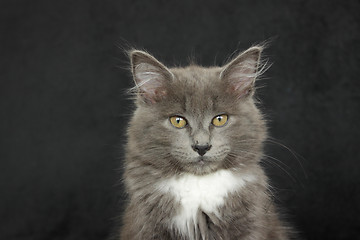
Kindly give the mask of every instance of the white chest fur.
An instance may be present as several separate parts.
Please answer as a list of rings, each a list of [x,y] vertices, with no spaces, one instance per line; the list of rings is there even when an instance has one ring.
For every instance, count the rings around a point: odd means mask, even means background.
[[[218,215],[217,208],[224,204],[225,199],[228,194],[240,189],[248,182],[255,181],[255,176],[251,175],[236,175],[228,170],[219,170],[219,171],[203,176],[198,176],[189,174],[178,177],[174,177],[162,182],[159,186],[160,190],[168,193],[170,192],[180,203],[182,208],[177,216],[173,220],[173,225],[179,229],[180,231],[184,233],[188,231],[188,227],[190,223],[194,223],[196,226],[196,215],[199,209],[206,213],[212,213]]]

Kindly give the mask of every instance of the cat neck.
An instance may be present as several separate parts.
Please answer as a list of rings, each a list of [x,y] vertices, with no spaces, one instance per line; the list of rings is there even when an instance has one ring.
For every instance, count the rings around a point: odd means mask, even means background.
[[[197,223],[198,219],[196,215],[200,212],[204,212],[208,214],[219,215],[218,208],[223,206],[226,200],[226,197],[235,192],[240,193],[245,186],[258,180],[256,175],[250,173],[241,175],[229,170],[218,170],[218,171],[205,175],[183,174],[179,176],[175,176],[160,182],[157,187],[161,192],[172,195],[176,201],[180,202],[180,210],[177,215],[173,218],[171,223],[172,227],[176,227],[180,232],[185,233],[189,232],[189,223]]]

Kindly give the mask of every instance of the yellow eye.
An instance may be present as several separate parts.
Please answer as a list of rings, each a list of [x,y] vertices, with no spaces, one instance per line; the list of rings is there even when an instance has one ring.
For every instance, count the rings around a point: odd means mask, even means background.
[[[214,126],[219,127],[223,126],[227,123],[228,119],[228,115],[224,114],[220,115],[219,115],[213,118],[212,123]]]
[[[170,120],[171,124],[177,128],[182,128],[186,126],[187,122],[185,119],[179,116],[172,116],[174,117],[170,117]]]

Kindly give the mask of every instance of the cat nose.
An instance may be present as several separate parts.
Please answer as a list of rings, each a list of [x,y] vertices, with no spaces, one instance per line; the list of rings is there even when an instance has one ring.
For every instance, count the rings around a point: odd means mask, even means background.
[[[201,156],[205,155],[205,153],[211,149],[212,145],[207,145],[209,144],[203,145],[196,145],[198,144],[192,146],[192,147],[194,151],[195,151]]]

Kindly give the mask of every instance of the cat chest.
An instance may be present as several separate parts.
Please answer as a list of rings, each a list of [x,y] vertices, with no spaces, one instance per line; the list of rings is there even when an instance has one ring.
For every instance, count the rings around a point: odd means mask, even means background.
[[[200,210],[205,213],[219,215],[218,208],[224,205],[226,198],[229,194],[239,190],[248,182],[254,180],[255,176],[239,176],[227,170],[221,170],[214,173],[202,176],[190,175],[184,175],[180,177],[174,177],[161,183],[160,188],[163,192],[170,193],[180,204],[180,208],[177,212],[177,216],[174,216],[172,224],[180,230],[183,231],[187,231],[187,227],[191,224],[196,224],[197,220],[196,216]]]

